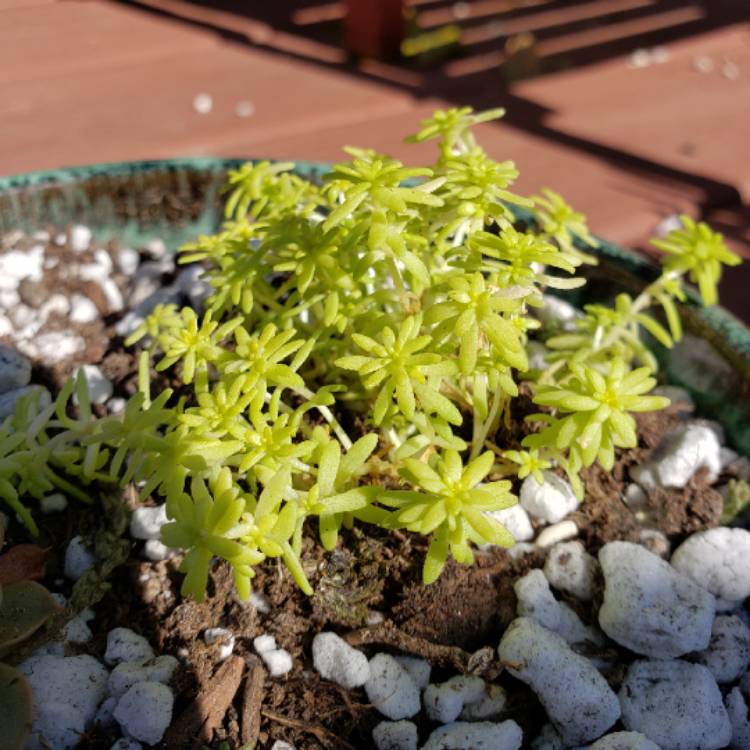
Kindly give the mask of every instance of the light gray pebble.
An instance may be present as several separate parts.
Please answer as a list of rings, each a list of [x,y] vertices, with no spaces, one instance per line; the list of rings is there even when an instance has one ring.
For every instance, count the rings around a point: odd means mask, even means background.
[[[129,527],[130,534],[133,538],[143,540],[151,540],[160,538],[161,529],[168,521],[165,504],[154,506],[142,506],[135,509],[131,515]]]
[[[750,596],[750,532],[741,528],[718,527],[693,534],[675,550],[671,562],[675,569],[679,571],[716,596],[729,601],[738,602]]]
[[[431,671],[431,664],[424,659],[412,656],[398,655],[394,657],[399,664],[411,677],[416,686],[422,691],[429,683]]]
[[[597,560],[586,551],[582,543],[578,541],[556,543],[549,551],[544,568],[544,573],[551,585],[558,590],[568,593],[582,601],[589,601],[593,598],[595,578],[599,568]]]
[[[29,385],[6,393],[0,394],[0,420],[3,420],[15,412],[18,402],[27,395],[33,393],[38,393],[38,404],[40,410],[47,407],[51,402],[51,397],[48,390],[41,386],[33,385]]]
[[[120,699],[114,711],[114,717],[126,735],[133,738],[151,745],[159,743],[171,722],[174,699],[171,689],[162,683],[152,682],[140,682],[132,686]]]
[[[616,722],[620,715],[619,702],[604,678],[590,661],[575,653],[561,637],[543,627],[533,620],[525,617],[514,620],[504,633],[498,649],[499,658],[505,663],[519,665],[509,669],[510,674],[525,682],[534,691],[563,740],[569,745],[581,745],[599,737]]]
[[[678,660],[635,661],[629,668],[619,694],[622,707],[622,723],[626,729],[643,733],[664,750],[717,750],[730,743],[732,732],[731,726],[717,683],[707,667]]]
[[[748,706],[741,689],[736,687],[729,692],[725,699],[725,705],[732,727],[732,738],[730,747],[739,750],[746,750],[750,749],[750,721],[748,717]]]
[[[418,688],[407,671],[389,654],[380,653],[375,655],[369,662],[370,675],[364,685],[369,701],[380,713],[392,720],[406,719],[418,713],[420,709],[420,694]]]
[[[387,721],[380,722],[373,730],[372,735],[377,750],[417,750],[418,742],[417,726],[410,721],[402,720],[397,722]]]
[[[638,732],[619,731],[605,736],[598,740],[589,747],[589,750],[660,750],[659,746],[654,743],[645,735]]]
[[[445,724],[455,721],[460,715],[465,705],[475,703],[485,698],[485,682],[477,676],[457,675],[442,683],[431,684],[424,690],[423,701],[428,717],[432,720]]]
[[[525,542],[533,539],[535,533],[528,514],[526,510],[518,503],[508,508],[496,511],[489,511],[486,513],[505,526],[516,542]]]
[[[64,569],[66,577],[72,580],[77,580],[88,570],[95,564],[95,558],[81,536],[74,536],[70,541],[66,549],[64,561]]]
[[[502,686],[490,683],[486,683],[484,696],[478,700],[470,703],[465,703],[460,714],[459,718],[464,721],[475,721],[496,720],[500,718],[506,710],[507,702],[507,694],[505,690]]]
[[[524,479],[520,492],[520,504],[531,516],[547,523],[554,524],[560,521],[577,508],[579,502],[568,482],[550,471],[543,471],[544,482],[540,485],[532,474]]]
[[[574,521],[567,519],[553,524],[543,529],[537,536],[535,540],[535,544],[537,548],[548,548],[560,542],[574,538],[578,533],[578,528]]]
[[[606,544],[599,552],[599,560],[605,580],[604,600],[599,612],[599,624],[606,634],[618,643],[637,653],[658,658],[670,658],[708,647],[715,611],[714,598],[691,580],[674,569],[669,564],[640,545],[618,541]]]
[[[0,343],[0,394],[4,394],[10,391],[16,390],[25,386],[30,382],[31,374],[31,363],[28,359],[12,348]]]
[[[312,649],[314,667],[324,679],[330,680],[345,688],[351,688],[363,685],[370,678],[370,667],[366,656],[361,652],[355,649],[333,632],[324,632],[316,635],[313,640]]]
[[[515,721],[509,720],[501,723],[483,722],[470,723],[466,722],[457,722],[443,726],[433,731],[430,735],[422,750],[517,750],[521,747],[523,735],[520,727]]]
[[[100,316],[99,310],[91,299],[78,293],[71,295],[71,301],[70,317],[71,321],[78,323],[89,323],[97,320]]]
[[[107,636],[106,648],[104,659],[107,664],[114,665],[124,662],[143,662],[154,658],[154,652],[147,639],[128,628],[118,627],[110,631]]]
[[[729,683],[736,680],[745,673],[750,665],[750,630],[739,617],[732,615],[718,615],[714,621],[710,643],[707,649],[694,655],[693,660],[709,669],[718,683]]]

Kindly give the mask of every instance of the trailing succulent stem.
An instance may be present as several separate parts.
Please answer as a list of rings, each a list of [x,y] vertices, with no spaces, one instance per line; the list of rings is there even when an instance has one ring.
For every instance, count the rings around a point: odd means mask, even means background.
[[[464,108],[435,113],[409,141],[438,140],[439,158],[429,167],[410,167],[371,150],[346,148],[351,160],[335,166],[318,186],[293,174],[293,164],[249,163],[230,174],[225,224],[217,235],[200,238],[182,249],[182,262],[201,262],[212,291],[204,312],[159,305],[128,342],[141,345],[140,388],[121,415],[93,419],[82,375],[66,385],[54,405],[27,398],[0,429],[0,495],[34,532],[34,520],[20,499],[58,489],[87,500],[86,484],[106,482],[137,483],[143,495],[164,498],[170,522],[162,531],[166,544],[184,549],[185,593],[201,598],[214,557],[230,562],[240,595],[249,596],[254,567],[269,558],[281,559],[304,592],[312,591],[301,559],[303,535],[313,520],[325,549],[336,547],[341,528],[365,523],[422,534],[429,540],[423,576],[426,583],[436,580],[450,555],[460,563],[472,563],[474,543],[510,546],[514,539],[492,514],[517,502],[507,475],[542,477],[543,470],[557,466],[567,472],[580,495],[579,470],[597,461],[611,468],[616,450],[637,444],[633,413],[663,408],[667,399],[649,395],[657,363],[644,342],[644,332],[667,347],[682,334],[676,303],[684,299],[683,278],[696,282],[707,305],[715,301],[721,266],[738,260],[707,226],[683,219],[684,228],[655,243],[667,253],[662,275],[634,299],[621,293],[612,307],[588,304],[570,331],[542,331],[537,313],[549,289],[571,290],[584,284],[580,267],[596,262],[596,244],[582,217],[550,190],[531,200],[511,192],[518,173],[512,161],[495,161],[475,142],[470,126],[501,117],[502,109],[479,114]],[[500,424],[506,424],[521,383],[543,410],[529,418],[539,426],[519,445],[497,445]],[[182,383],[179,398],[168,389],[155,394],[148,376],[152,363],[157,371],[173,370]],[[530,369],[529,343],[535,338],[546,345],[548,367]],[[536,218],[518,222],[519,206]]]

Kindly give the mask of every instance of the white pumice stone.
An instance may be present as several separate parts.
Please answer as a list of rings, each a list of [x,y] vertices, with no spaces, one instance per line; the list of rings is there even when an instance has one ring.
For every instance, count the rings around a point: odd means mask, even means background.
[[[256,592],[252,592],[247,603],[262,614],[267,614],[271,612],[271,605],[268,599],[262,594]]]
[[[93,636],[92,631],[84,620],[79,616],[75,616],[68,621],[63,630],[63,640],[68,643],[81,644],[87,643],[92,640]]]
[[[213,289],[206,279],[205,274],[205,269],[199,264],[193,264],[180,271],[175,280],[175,284],[180,291],[189,299],[191,306],[197,309],[201,309],[207,299],[212,293]]]
[[[0,290],[7,291],[15,291],[22,280],[41,281],[43,277],[43,266],[45,247],[38,245],[26,251],[11,251],[0,255]]]
[[[445,724],[455,721],[460,715],[465,705],[475,703],[485,697],[485,682],[480,678],[475,676],[457,675],[442,683],[428,685],[424,692],[423,701],[428,717],[432,720]]]
[[[89,323],[99,319],[99,313],[98,309],[92,300],[85,296],[76,293],[71,296],[71,300],[70,317],[71,321],[78,323]]]
[[[68,238],[71,249],[77,253],[82,253],[89,249],[92,239],[92,231],[87,226],[81,225],[75,225],[70,229]]]
[[[547,523],[554,524],[562,520],[579,506],[579,502],[568,482],[550,471],[543,471],[544,482],[540,485],[533,475],[529,475],[523,482],[520,493],[520,504],[531,516]]]
[[[501,723],[485,722],[456,722],[440,727],[432,732],[422,750],[517,750],[521,747],[523,735],[521,728],[515,721],[509,720]]]
[[[4,289],[0,285],[0,309],[9,310],[20,304],[20,296],[14,287],[14,289]]]
[[[118,414],[122,413],[126,410],[128,402],[125,398],[117,397],[112,397],[106,402],[106,406],[107,410],[110,414]]]
[[[291,654],[284,649],[273,649],[262,653],[261,658],[268,670],[271,677],[279,677],[291,671],[293,667],[293,660]]]
[[[729,601],[738,602],[750,596],[750,532],[740,528],[719,527],[693,534],[675,550],[670,563],[679,571],[716,596]]]
[[[104,375],[99,367],[95,365],[87,364],[76,369],[75,376],[82,371],[86,378],[89,398],[92,404],[103,404],[113,395],[113,386],[110,380]],[[77,405],[78,401],[77,396],[74,394],[73,400]]]
[[[131,738],[120,738],[111,746],[110,750],[142,750],[142,746],[140,742]]]
[[[597,560],[587,552],[582,543],[578,541],[556,543],[549,551],[544,568],[544,574],[551,585],[556,589],[570,594],[581,601],[589,601],[593,598],[595,578],[599,568]]]
[[[62,657],[51,655],[34,656],[21,664],[19,669],[26,677],[32,689],[35,707],[41,707],[50,704],[62,704],[70,706],[81,714],[84,724],[88,726],[95,716],[98,707],[106,696],[107,670],[93,657],[89,655]]]
[[[276,740],[272,746],[271,745],[271,750],[296,750],[295,746],[285,741],[281,740]]]
[[[124,662],[143,662],[154,658],[154,652],[147,639],[131,630],[123,627],[118,627],[110,631],[107,636],[107,641],[104,659],[107,664],[114,665]]]
[[[0,395],[23,387],[29,384],[31,377],[31,362],[17,351],[11,347],[0,344]]]
[[[119,312],[123,310],[125,306],[124,299],[120,290],[117,284],[113,279],[108,277],[101,280],[99,283],[106,301],[108,309],[112,312]]]
[[[49,392],[45,387],[34,385],[29,385],[0,395],[0,420],[4,419],[15,412],[16,406],[18,401],[31,393],[38,392],[38,403],[40,409],[46,408],[51,402],[51,397]]]
[[[170,655],[163,655],[145,662],[121,662],[110,673],[107,685],[110,696],[119,697],[129,690],[133,685],[139,682],[159,682],[167,685],[171,680],[179,664],[178,660]]]
[[[62,294],[52,294],[39,308],[39,317],[46,321],[50,315],[57,314],[61,316],[67,316],[70,311],[70,301],[68,297]]]
[[[209,628],[204,631],[204,642],[208,645],[212,645],[216,643],[221,643],[218,652],[219,661],[225,661],[233,652],[235,644],[235,637],[232,631],[226,628],[218,627]]]
[[[34,344],[39,357],[47,363],[54,364],[62,361],[72,356],[81,352],[85,349],[85,340],[79,335],[72,332],[51,331],[40,335],[35,339]]]
[[[144,249],[153,258],[158,259],[163,257],[169,252],[163,240],[158,238],[156,238],[147,242]]]
[[[666,659],[705,649],[709,644],[715,611],[714,597],[660,558],[638,544],[618,541],[606,544],[599,552],[599,560],[605,580],[604,600],[599,612],[599,624],[606,634],[616,642],[637,653],[662,659]]]
[[[628,508],[635,513],[641,513],[646,511],[648,506],[648,495],[639,484],[633,482],[628,484],[623,493],[623,499]]]
[[[66,497],[60,493],[56,493],[43,497],[40,501],[40,508],[44,514],[48,514],[61,511],[66,508],[68,503]]]
[[[82,735],[86,730],[86,723],[81,712],[67,703],[55,702],[48,702],[35,708],[34,717],[29,738],[25,746],[26,750],[67,750],[79,744]]]
[[[485,689],[484,696],[477,701],[465,704],[460,714],[459,719],[466,721],[476,721],[495,720],[500,718],[506,709],[507,701],[507,693],[503,687],[495,684],[486,684]]]
[[[380,722],[373,730],[372,735],[377,750],[417,750],[418,742],[417,726],[410,721],[402,720],[397,722],[387,721]]]
[[[267,634],[266,633],[253,639],[253,647],[259,655],[276,649],[277,645],[274,636]]]
[[[535,544],[527,542],[518,542],[513,546],[506,550],[508,555],[514,560],[519,559],[532,552],[538,552],[539,550]]]
[[[619,694],[622,710],[622,724],[626,729],[643,733],[664,750],[715,750],[726,746],[731,740],[732,728],[717,684],[707,667],[678,660],[635,661],[629,668]]]
[[[736,687],[729,692],[725,698],[725,705],[730,721],[732,728],[732,738],[730,747],[740,750],[747,750],[750,746],[750,721],[748,717],[748,706],[745,698],[740,688]]]
[[[499,658],[506,663],[519,665],[509,670],[512,675],[529,685],[545,708],[548,716],[568,746],[582,745],[598,738],[617,721],[620,715],[620,703],[604,678],[590,661],[575,653],[561,637],[528,618],[522,617],[513,621],[505,632],[498,648]]]
[[[568,540],[577,536],[578,532],[578,528],[574,521],[568,519],[551,525],[543,529],[537,536],[535,540],[535,546],[538,548],[548,548],[560,542]]]
[[[114,717],[125,734],[130,737],[150,745],[159,743],[171,722],[174,699],[172,691],[168,686],[155,682],[140,682],[132,686],[120,699],[114,711]]]
[[[179,554],[178,551],[164,544],[160,541],[155,539],[150,539],[145,542],[143,550],[144,557],[149,560],[155,562],[166,560]]]
[[[416,657],[399,655],[394,657],[399,664],[411,677],[416,686],[422,691],[429,683],[431,672],[431,664],[424,659]]]
[[[130,520],[129,528],[131,536],[136,539],[147,540],[160,538],[161,529],[168,521],[166,513],[166,503],[161,505],[148,507],[144,506],[135,509],[131,515]]]
[[[688,390],[679,386],[671,385],[662,385],[656,387],[651,391],[652,395],[657,395],[669,398],[672,403],[683,402],[691,407],[695,406],[693,400]]]
[[[645,735],[638,732],[619,731],[605,736],[598,740],[590,746],[588,750],[660,750],[659,746],[654,743]]]
[[[96,263],[105,269],[107,275],[111,275],[114,269],[114,265],[112,261],[112,258],[108,252],[102,248],[100,248],[94,251],[94,256]]]
[[[88,570],[95,564],[95,557],[85,543],[81,536],[74,536],[70,541],[66,549],[64,561],[64,569],[66,577],[72,580],[77,580]]]
[[[705,666],[710,670],[717,682],[721,684],[733,682],[739,678],[747,671],[750,664],[750,629],[739,617],[732,615],[718,615],[714,621],[710,643],[707,649],[692,656],[694,661]]]
[[[369,662],[370,675],[364,685],[369,701],[381,714],[394,721],[411,717],[418,713],[420,709],[420,692],[408,672],[389,654],[380,653],[375,655]]]
[[[120,249],[117,255],[117,264],[120,271],[124,274],[128,276],[132,275],[137,269],[140,263],[140,256],[138,252],[132,248],[126,247]]]
[[[539,569],[534,569],[515,582],[514,589],[518,601],[517,614],[521,617],[530,617],[547,629],[558,634],[568,643],[573,644],[589,642],[603,644],[603,638],[596,630],[585,625],[574,611],[564,603],[555,599],[544,573]]]
[[[663,559],[668,560],[671,553],[671,544],[667,536],[662,532],[657,529],[642,529],[639,533],[638,543],[645,547],[649,551]]]
[[[14,326],[6,315],[0,313],[0,336],[14,336]]]
[[[648,461],[631,469],[630,476],[647,491],[660,487],[680,488],[686,486],[688,482],[699,469],[708,469],[708,482],[715,482],[721,471],[720,442],[715,430],[703,423],[693,421],[677,426],[665,434],[657,447],[652,451]]]
[[[516,504],[503,510],[489,511],[486,514],[503,524],[517,542],[526,542],[534,538],[534,532],[529,515],[522,505]]]
[[[336,634],[332,632],[324,632],[316,635],[313,640],[312,649],[314,668],[324,679],[328,679],[345,688],[351,688],[363,685],[370,678],[370,666],[366,656],[352,647]]]

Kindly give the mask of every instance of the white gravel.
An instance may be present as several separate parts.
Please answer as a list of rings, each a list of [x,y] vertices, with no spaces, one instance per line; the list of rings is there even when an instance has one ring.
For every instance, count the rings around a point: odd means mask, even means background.
[[[593,743],[588,750],[660,750],[659,746],[653,742],[643,734],[636,732],[621,731],[609,734]]]
[[[535,544],[537,548],[547,548],[559,543],[576,537],[578,533],[578,529],[574,521],[568,519],[551,525],[543,529],[538,535],[535,540]]]
[[[366,655],[352,647],[336,634],[332,632],[324,632],[316,635],[313,640],[312,649],[314,668],[324,679],[328,679],[345,688],[351,688],[363,685],[370,678],[370,667]]]
[[[670,658],[706,648],[709,644],[715,611],[715,601],[711,595],[641,545],[620,541],[607,544],[600,550],[599,559],[605,581],[604,601],[599,611],[599,624],[606,634],[618,643],[637,653],[658,658]]]
[[[739,617],[732,615],[718,615],[714,621],[710,643],[707,649],[693,656],[693,660],[709,669],[718,683],[731,683],[738,679],[747,671],[750,664],[750,629]]]
[[[31,376],[31,362],[16,350],[6,345],[0,344],[0,395],[23,387],[29,384]]]
[[[114,711],[114,717],[126,735],[133,738],[151,745],[160,742],[171,722],[174,699],[171,689],[162,683],[154,682],[140,682],[132,686],[120,699]]]
[[[502,686],[490,683],[485,684],[484,695],[477,701],[465,704],[460,714],[459,718],[465,721],[475,721],[496,720],[502,717],[507,705],[508,700],[506,691]]]
[[[520,504],[531,516],[546,523],[554,524],[562,520],[578,507],[579,502],[568,482],[550,471],[543,471],[544,481],[541,485],[531,474],[523,482],[520,492]]]
[[[577,644],[586,642],[603,644],[603,638],[595,629],[585,625],[578,616],[568,605],[555,599],[544,573],[539,569],[534,569],[516,581],[514,589],[518,602],[517,611],[518,617],[530,617],[544,627],[560,636],[569,644]]]
[[[135,273],[140,263],[140,256],[138,252],[132,248],[126,247],[120,249],[117,255],[117,264],[121,272],[126,275],[130,276]]]
[[[402,720],[397,722],[385,721],[381,722],[373,729],[372,736],[377,750],[417,750],[418,742],[417,726],[409,721]]]
[[[506,528],[517,542],[523,542],[531,540],[534,536],[534,532],[529,515],[525,509],[518,503],[508,508],[496,511],[488,511],[487,514],[505,526]]]
[[[676,569],[719,598],[734,602],[738,602],[750,596],[750,531],[738,528],[719,527],[694,534],[675,550],[671,562]]]
[[[161,529],[168,521],[165,504],[154,506],[143,506],[135,509],[131,515],[129,527],[130,534],[133,538],[143,540],[156,540],[160,539]]]
[[[77,253],[82,253],[89,249],[92,239],[92,232],[89,227],[82,225],[74,225],[69,231],[68,239],[71,249]]]
[[[442,683],[428,685],[424,692],[423,701],[428,717],[432,720],[445,724],[455,721],[460,715],[465,705],[477,703],[486,696],[484,680],[475,676],[457,675]]]
[[[510,674],[525,682],[534,691],[563,740],[570,746],[582,745],[599,737],[616,722],[620,715],[619,702],[604,678],[589,660],[575,653],[561,637],[544,628],[532,619],[523,617],[513,621],[504,633],[498,649],[499,659],[510,664],[517,664],[518,668],[509,669]]]
[[[559,591],[568,593],[582,601],[589,601],[593,598],[595,578],[599,570],[599,565],[596,559],[588,553],[582,543],[578,541],[556,543],[549,551],[544,568],[544,573],[551,585]]]
[[[750,721],[748,717],[748,707],[747,702],[740,688],[733,688],[725,698],[725,705],[730,721],[732,728],[732,736],[731,747],[740,750],[747,750],[750,746]]]
[[[179,665],[178,659],[170,655],[162,655],[145,662],[120,662],[110,673],[107,684],[109,695],[118,698],[128,691],[132,686],[140,682],[158,682],[164,684],[169,684]]]
[[[431,672],[431,664],[424,659],[411,656],[398,655],[394,657],[399,664],[411,677],[415,685],[422,691],[429,684]]]
[[[50,364],[55,364],[83,351],[85,347],[85,341],[78,333],[69,332],[50,331],[39,335],[32,343],[36,356]]]
[[[715,431],[705,424],[698,422],[690,422],[678,426],[666,433],[659,444],[652,452],[647,462],[630,469],[630,476],[646,490],[650,491],[659,487],[669,487],[680,488],[686,486],[689,480],[702,468],[708,471],[707,482],[715,482],[721,470],[720,443]]]
[[[407,671],[389,654],[380,653],[375,655],[369,662],[369,679],[363,684],[369,701],[381,714],[394,721],[409,718],[418,713],[420,709],[420,693],[418,688]]]
[[[622,722],[626,729],[643,733],[664,750],[716,750],[730,743],[732,728],[717,684],[707,667],[678,660],[635,661],[629,668],[619,694],[622,710]]]
[[[466,722],[457,722],[438,728],[432,732],[422,750],[517,750],[521,747],[523,735],[521,729],[516,722],[509,720],[501,723],[483,722],[470,723]]]
[[[70,320],[77,323],[89,323],[97,320],[100,316],[99,310],[91,299],[75,292],[71,297],[70,303],[71,307],[70,312]]]
[[[77,580],[88,570],[95,564],[95,558],[81,536],[74,536],[70,541],[66,549],[64,563],[65,576],[72,580]]]
[[[110,380],[104,375],[99,367],[95,365],[88,364],[78,367],[73,377],[77,377],[78,373],[82,371],[86,377],[89,399],[92,404],[104,404],[113,394],[113,386]],[[73,399],[76,404],[79,401],[74,393]]]
[[[114,665],[124,662],[136,662],[141,663],[154,658],[154,652],[147,639],[131,630],[123,627],[118,627],[108,632],[104,659],[107,664]]]

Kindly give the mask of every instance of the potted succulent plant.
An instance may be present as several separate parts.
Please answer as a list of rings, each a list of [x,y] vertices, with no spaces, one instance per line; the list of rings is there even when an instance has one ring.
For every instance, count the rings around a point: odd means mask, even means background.
[[[306,746],[416,747],[420,735],[426,748],[515,747],[539,735],[563,746],[587,744],[619,726],[663,746],[679,740],[677,729],[658,730],[629,691],[651,667],[656,631],[671,630],[660,647],[684,672],[686,702],[701,693],[712,720],[696,709],[693,747],[713,747],[741,731],[742,691],[723,702],[707,664],[717,632],[716,595],[726,610],[742,610],[745,593],[695,574],[689,544],[671,566],[652,551],[737,516],[745,500],[741,460],[721,447],[715,426],[685,421],[667,394],[690,409],[686,391],[654,390],[668,356],[687,326],[702,324],[690,305],[714,305],[722,266],[739,263],[718,234],[685,216],[681,228],[654,243],[665,253],[658,270],[591,237],[584,219],[551,190],[531,199],[513,194],[514,163],[494,161],[473,139],[471,126],[503,115],[464,108],[435,113],[410,140],[438,140],[439,158],[428,168],[412,168],[369,150],[347,148],[351,160],[326,171],[285,163],[232,164],[222,228],[181,245],[180,259],[202,285],[187,306],[167,294],[112,322],[132,355],[119,379],[126,400],[106,414],[83,368],[48,399],[39,389],[19,394],[1,429],[0,494],[32,536],[40,532],[29,502],[59,492],[88,501],[102,488],[131,488],[147,505],[134,511],[135,535],[151,544],[146,578],[160,579],[162,600],[128,593],[130,611],[148,622],[146,635],[183,657],[185,674],[172,727],[134,724],[131,716],[145,703],[174,705],[149,658],[133,659],[133,679],[108,697],[115,715],[85,722],[96,743],[121,731],[136,740],[179,747],[200,728],[204,739],[266,748],[284,737]],[[140,209],[91,177],[70,190],[63,184],[0,192],[0,218],[12,210],[49,220],[72,195],[123,228]],[[187,234],[213,214],[218,201],[210,169],[187,179],[189,229],[173,221],[171,231]],[[734,346],[727,384],[749,383],[747,353]],[[585,298],[586,279],[601,265],[609,282],[599,300]],[[745,337],[742,328],[721,311],[701,325]],[[750,651],[750,629],[733,613],[737,649]],[[738,449],[750,448],[737,415],[726,424]],[[638,573],[639,565],[662,591],[658,604]],[[217,689],[222,697],[214,714],[200,701]],[[134,582],[121,571],[113,584],[121,596]],[[652,609],[650,624],[641,622],[633,598]],[[551,290],[584,302],[580,308],[551,295]],[[719,401],[717,389],[706,389],[695,398]],[[622,688],[619,700],[597,668]],[[171,587],[177,570],[182,574],[179,593]],[[722,476],[725,498],[711,488]],[[113,332],[109,353],[122,346]],[[135,180],[151,180],[148,165]]]

